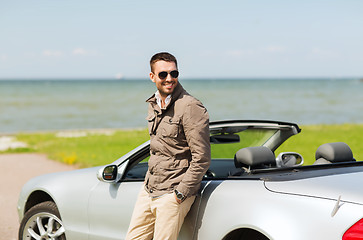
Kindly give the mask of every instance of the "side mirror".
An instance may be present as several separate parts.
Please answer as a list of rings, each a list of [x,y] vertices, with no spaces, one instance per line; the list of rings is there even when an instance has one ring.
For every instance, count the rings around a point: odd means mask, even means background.
[[[288,167],[301,166],[304,162],[303,156],[298,153],[292,152],[283,152],[279,154],[276,159],[276,166],[279,167]]]
[[[116,165],[109,165],[100,169],[97,175],[98,179],[101,181],[110,183],[114,183],[119,181],[121,177],[121,176],[118,172],[118,166]]]

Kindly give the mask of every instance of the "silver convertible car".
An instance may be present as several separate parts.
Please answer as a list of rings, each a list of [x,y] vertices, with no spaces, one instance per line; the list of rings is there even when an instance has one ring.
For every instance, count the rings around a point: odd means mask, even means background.
[[[293,123],[270,121],[231,121],[210,122],[210,138],[212,149],[212,160],[210,168],[204,177],[200,191],[182,227],[179,238],[185,240],[199,239],[204,240],[266,240],[270,239],[283,240],[344,240],[363,239],[363,162],[356,161],[348,145],[341,142],[327,143],[317,147],[315,154],[316,162],[309,166],[303,165],[303,156],[294,152],[283,152],[275,156],[279,146],[289,138],[301,132],[300,128]],[[148,141],[109,165],[73,171],[56,173],[40,176],[30,180],[22,189],[18,203],[18,210],[20,222],[19,239],[28,239],[109,240],[124,239],[129,223],[137,195],[143,184],[149,153]]]

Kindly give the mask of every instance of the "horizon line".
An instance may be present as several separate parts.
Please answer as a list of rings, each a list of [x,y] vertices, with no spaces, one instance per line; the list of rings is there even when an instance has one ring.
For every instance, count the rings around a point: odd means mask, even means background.
[[[348,80],[346,79],[354,80],[358,80],[363,81],[363,77],[352,76],[336,77],[317,77],[311,76],[303,77],[275,77],[270,77],[191,77],[179,78],[179,80],[187,80],[185,81],[192,80],[229,80]],[[0,81],[102,81],[132,81],[149,80],[149,77],[125,77],[121,78],[103,77],[43,77],[35,78],[37,77],[26,78],[22,78],[16,77],[14,78],[0,78]]]

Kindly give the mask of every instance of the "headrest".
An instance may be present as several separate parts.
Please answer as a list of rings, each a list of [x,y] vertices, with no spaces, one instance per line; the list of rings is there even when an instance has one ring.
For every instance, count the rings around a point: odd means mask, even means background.
[[[260,146],[256,147],[247,147],[239,150],[235,155],[234,161],[237,168],[245,167],[256,168],[262,168],[266,166],[264,165],[276,165],[276,162],[274,154],[270,149],[264,146]]]
[[[353,159],[353,154],[350,148],[346,143],[342,142],[335,142],[333,143],[327,143],[320,146],[318,148],[315,155],[315,159],[320,161],[324,161],[325,160],[332,163],[337,162],[342,162],[355,161],[354,157]]]

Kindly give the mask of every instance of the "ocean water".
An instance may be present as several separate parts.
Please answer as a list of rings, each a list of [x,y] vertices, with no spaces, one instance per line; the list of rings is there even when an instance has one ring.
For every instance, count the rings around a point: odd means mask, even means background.
[[[145,79],[137,80],[4,80],[0,81],[0,133],[12,133],[30,131],[41,131],[67,129],[131,128],[145,128],[147,107],[146,99],[156,91],[155,85],[149,80]],[[184,88],[190,93],[203,102],[209,112],[211,120],[240,119],[259,119],[289,121],[301,124],[326,124],[363,123],[363,81],[358,79],[340,79],[336,80],[324,79],[238,79],[209,79],[197,80],[189,79],[180,81]]]

